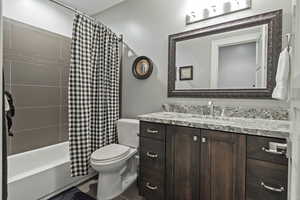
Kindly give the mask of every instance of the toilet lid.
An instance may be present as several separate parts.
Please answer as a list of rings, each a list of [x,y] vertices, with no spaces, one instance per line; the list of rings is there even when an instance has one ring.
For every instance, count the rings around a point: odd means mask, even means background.
[[[98,162],[107,162],[118,159],[122,158],[129,154],[130,150],[130,148],[126,146],[117,144],[112,144],[101,148],[97,150],[91,155],[91,159]]]

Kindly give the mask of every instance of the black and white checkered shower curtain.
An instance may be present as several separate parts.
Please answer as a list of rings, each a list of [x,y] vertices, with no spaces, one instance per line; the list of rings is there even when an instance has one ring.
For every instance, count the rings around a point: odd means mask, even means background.
[[[117,141],[116,128],[116,121],[119,117],[119,44],[117,35],[106,27],[80,14],[76,14],[74,18],[71,57],[71,62],[69,80],[69,131],[70,143],[71,173],[72,177],[77,176],[87,175],[90,163],[90,156],[92,152],[101,147]]]

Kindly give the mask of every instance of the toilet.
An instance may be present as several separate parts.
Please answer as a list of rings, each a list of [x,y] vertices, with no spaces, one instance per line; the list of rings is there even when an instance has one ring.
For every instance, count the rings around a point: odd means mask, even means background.
[[[109,200],[114,198],[120,195],[124,191],[133,183],[135,182],[137,178],[138,160],[137,147],[138,149],[139,139],[138,135],[139,131],[139,121],[132,119],[121,119],[117,121],[117,126],[118,138],[119,144],[112,144],[101,148],[92,153],[91,158],[91,167],[99,173],[97,195],[97,200]]]

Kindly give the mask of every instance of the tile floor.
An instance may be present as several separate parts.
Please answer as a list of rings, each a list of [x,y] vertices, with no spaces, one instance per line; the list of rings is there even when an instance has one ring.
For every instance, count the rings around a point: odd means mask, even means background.
[[[130,187],[122,194],[114,199],[112,200],[144,200],[144,198],[140,197],[138,194],[137,184],[135,183]],[[97,179],[92,179],[76,187],[79,189],[83,192],[95,198],[96,200],[97,188]]]

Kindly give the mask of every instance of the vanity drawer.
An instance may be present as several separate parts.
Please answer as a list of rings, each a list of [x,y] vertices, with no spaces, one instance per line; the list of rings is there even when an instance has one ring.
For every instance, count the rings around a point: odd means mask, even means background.
[[[283,150],[283,154],[278,153],[278,154],[269,151],[269,144],[273,142],[277,143],[286,144],[286,141],[283,139],[272,138],[262,137],[252,136],[248,136],[247,139],[247,158],[256,159],[264,161],[269,161],[273,163],[276,163],[286,165],[288,164],[288,160],[286,156],[284,151]],[[280,152],[280,151],[281,150],[277,151]]]
[[[141,121],[140,124],[140,136],[142,137],[146,137],[159,140],[165,141],[165,133],[166,129],[165,125],[156,123],[145,122]]]
[[[288,171],[288,167],[284,165],[281,165],[263,161],[248,159],[247,162],[247,167],[246,200],[287,200],[287,189]]]
[[[147,200],[164,200],[164,175],[159,173],[155,173],[149,169],[141,168],[140,170],[141,176],[139,177],[142,177],[141,180],[139,187],[140,189],[140,194]]]
[[[141,167],[144,167],[152,170],[163,171],[165,167],[165,143],[155,140],[147,138],[142,138],[144,137],[140,138],[140,157],[141,161],[140,163]]]

